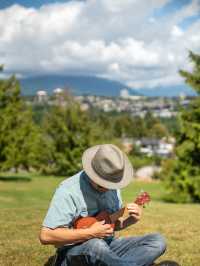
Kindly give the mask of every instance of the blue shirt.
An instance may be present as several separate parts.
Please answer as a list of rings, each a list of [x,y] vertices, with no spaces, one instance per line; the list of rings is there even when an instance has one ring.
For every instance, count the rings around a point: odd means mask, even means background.
[[[75,175],[65,180],[60,184],[55,193],[51,202],[46,216],[43,222],[43,226],[49,228],[54,229],[58,227],[73,227],[73,221],[79,217],[94,216],[99,212],[104,210],[110,213],[114,213],[122,207],[122,202],[119,190],[109,190],[105,192],[98,192],[91,184],[87,175],[83,170]]]

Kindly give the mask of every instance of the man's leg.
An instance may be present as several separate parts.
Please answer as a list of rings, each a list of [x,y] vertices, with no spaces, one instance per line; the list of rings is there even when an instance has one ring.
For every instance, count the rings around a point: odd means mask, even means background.
[[[60,247],[57,251],[57,257],[56,262],[54,266],[90,266],[98,264],[100,266],[108,266],[105,264],[99,264],[100,262],[97,257],[101,256],[102,251],[103,252],[101,247],[105,244],[106,245],[107,245],[105,241],[100,239],[93,239],[80,244],[79,244],[72,246],[68,246],[61,248]]]
[[[69,249],[66,254],[66,260],[70,262],[76,260],[76,257],[85,256],[85,260],[88,265],[93,266],[139,266],[137,265],[132,263],[132,261],[128,262],[129,261],[120,258],[113,252],[112,251],[107,243],[107,242],[102,239],[95,238],[90,240],[89,240],[79,245],[77,245]]]
[[[148,266],[158,257],[164,252],[165,248],[165,244],[164,240],[159,234],[153,234],[142,237],[136,237],[124,238],[113,240],[109,246],[104,240],[100,239],[92,239],[81,244],[73,247],[69,249],[66,253],[66,261],[72,261],[76,257],[81,255],[85,256],[85,260],[87,261],[88,265],[95,265],[120,266]],[[64,263],[60,265],[65,265]]]
[[[165,252],[166,248],[166,243],[164,237],[159,234],[150,234],[140,237],[133,237],[121,238],[113,240],[110,245],[111,250],[117,255],[121,258],[123,258],[126,260],[132,260],[139,266],[146,266],[150,265],[159,257]]]

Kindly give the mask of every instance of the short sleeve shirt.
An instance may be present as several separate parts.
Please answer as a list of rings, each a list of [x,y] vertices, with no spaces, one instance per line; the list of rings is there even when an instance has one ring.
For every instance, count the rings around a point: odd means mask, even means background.
[[[95,189],[91,184],[87,175],[83,170],[75,175],[63,181],[56,190],[51,202],[47,213],[45,218],[43,222],[43,226],[49,228],[54,229],[58,227],[73,227],[74,220],[80,217],[95,216],[98,212],[102,211],[106,211],[111,214],[119,210],[122,206],[122,202],[119,190],[109,190],[105,192],[100,192]]]

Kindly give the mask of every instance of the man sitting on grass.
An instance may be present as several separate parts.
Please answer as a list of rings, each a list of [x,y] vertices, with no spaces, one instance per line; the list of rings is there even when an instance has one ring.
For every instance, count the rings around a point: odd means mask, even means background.
[[[94,223],[91,227],[83,229],[74,229],[74,222],[78,217],[94,216],[99,212],[104,210],[111,214],[119,210],[122,206],[119,189],[128,185],[133,179],[134,174],[132,166],[127,157],[119,148],[111,144],[104,144],[87,149],[82,156],[83,170],[75,175],[63,181],[57,189],[52,200],[46,216],[43,222],[43,226],[40,233],[40,240],[42,244],[50,244],[54,245],[58,248],[57,253],[58,254],[55,266],[85,265],[130,266],[149,266],[153,264],[155,260],[165,252],[166,246],[165,240],[162,235],[157,233],[134,237],[125,237],[115,238],[112,226],[104,221]],[[122,222],[116,221],[116,229],[123,229],[127,226],[138,222],[141,218],[142,212],[142,208],[134,203],[128,203],[127,208],[130,216]]]

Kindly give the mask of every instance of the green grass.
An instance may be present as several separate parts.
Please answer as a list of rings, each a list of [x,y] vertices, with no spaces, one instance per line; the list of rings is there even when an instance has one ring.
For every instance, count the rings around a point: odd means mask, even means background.
[[[50,246],[41,246],[38,240],[38,234],[43,219],[56,186],[61,182],[62,178],[51,177],[31,176],[22,175],[16,180],[7,181],[0,179],[0,266],[7,266],[17,265],[22,266],[36,266],[45,265],[49,257],[54,254],[54,248]],[[167,239],[168,245],[168,249],[162,259],[173,259],[178,261],[181,266],[196,266],[200,265],[200,236],[199,232],[200,224],[200,206],[196,204],[173,204],[165,203],[161,201],[164,191],[162,184],[158,182],[152,183],[147,183],[135,182],[121,192],[125,203],[134,199],[141,189],[148,191],[151,195],[153,201],[144,209],[142,220],[137,224],[117,234],[124,235],[137,235],[154,232],[161,232]],[[29,182],[23,179],[31,178]],[[3,178],[9,178],[7,175]]]

